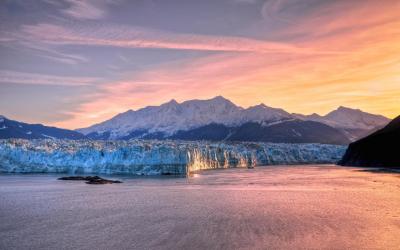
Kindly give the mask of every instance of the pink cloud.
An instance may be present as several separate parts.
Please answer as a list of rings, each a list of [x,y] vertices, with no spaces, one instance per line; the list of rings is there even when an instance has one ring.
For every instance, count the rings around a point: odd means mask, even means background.
[[[328,51],[317,51],[287,43],[281,42],[273,42],[241,37],[204,35],[176,33],[126,26],[103,24],[90,25],[84,24],[76,24],[64,26],[43,23],[35,25],[25,25],[20,36],[25,39],[45,42],[51,44],[57,44],[62,45],[66,44],[83,45],[110,46],[132,48],[159,48],[189,50],[223,51],[265,53],[292,53],[299,54],[322,53],[335,53]]]
[[[74,77],[60,76],[41,74],[29,73],[12,71],[4,70],[0,70],[0,83],[6,83],[29,84],[33,84],[56,85],[79,86],[89,85],[94,83],[99,80],[98,78],[88,77]]]

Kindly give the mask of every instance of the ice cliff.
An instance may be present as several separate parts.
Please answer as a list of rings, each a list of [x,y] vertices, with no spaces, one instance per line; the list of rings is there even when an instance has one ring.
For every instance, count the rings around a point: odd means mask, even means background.
[[[128,141],[98,141],[82,140],[78,141],[64,140],[36,140],[9,139],[0,141],[0,172],[7,173],[70,173],[123,174],[146,175],[173,174],[186,174],[190,172],[205,169],[242,167],[285,164],[335,163],[340,159],[346,150],[345,146],[319,144],[288,144],[266,143],[229,143],[201,142],[132,140]]]

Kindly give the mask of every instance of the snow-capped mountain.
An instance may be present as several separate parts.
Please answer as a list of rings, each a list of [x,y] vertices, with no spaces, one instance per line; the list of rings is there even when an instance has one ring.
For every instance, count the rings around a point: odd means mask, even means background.
[[[8,119],[4,116],[0,116],[0,139],[14,138],[35,139],[82,139],[87,138],[82,134],[72,130],[62,129],[54,127],[50,127],[39,124],[30,124],[16,121]]]
[[[90,135],[94,133],[98,135],[109,134],[109,138],[113,139],[117,139],[125,137],[132,133],[139,136],[143,136],[147,134],[161,133],[165,136],[170,136],[179,131],[185,131],[214,123],[229,126],[239,126],[244,123],[250,121],[260,122],[267,121],[274,121],[291,119],[292,115],[281,109],[276,109],[263,105],[259,105],[245,109],[235,105],[230,101],[220,96],[207,100],[190,100],[179,104],[174,100],[159,106],[151,106],[135,111],[130,110],[124,113],[118,115],[109,120],[99,124],[94,125],[88,128],[80,129],[78,131],[86,135]]]
[[[220,96],[207,100],[191,100],[179,103],[174,100],[159,106],[149,106],[136,111],[130,110],[120,114],[107,121],[85,128],[76,130],[94,139],[128,139],[135,138],[158,139],[173,138],[198,139],[253,140],[243,135],[243,131],[250,131],[253,138],[265,138],[260,141],[292,142],[292,138],[296,137],[296,142],[310,142],[329,143],[333,141],[340,144],[344,144],[366,135],[386,125],[390,120],[382,116],[366,113],[359,110],[341,107],[324,116],[315,114],[309,115],[291,114],[282,109],[272,108],[262,104],[250,107],[245,109]],[[310,120],[316,123],[303,123]],[[253,122],[262,126],[254,126]],[[272,135],[266,138],[266,134]]]
[[[358,109],[353,109],[340,106],[340,107],[324,116],[321,116],[317,114],[307,115],[309,116],[301,115],[294,115],[299,119],[315,121],[320,122],[340,130],[352,141],[359,139],[383,127],[390,122],[390,119],[380,115],[377,115],[364,112]]]
[[[324,116],[316,114],[309,115],[291,114],[282,109],[272,108],[262,104],[250,107],[245,109],[220,96],[207,100],[191,100],[179,103],[174,100],[158,106],[149,106],[136,111],[130,110],[120,114],[107,121],[75,131],[44,126],[39,124],[29,124],[11,120],[0,115],[0,138],[23,138],[27,139],[50,138],[82,139],[86,138],[95,139],[119,139],[123,140],[135,138],[148,139],[208,140],[215,141],[252,141],[265,142],[346,144],[365,136],[385,126],[390,120],[382,116],[366,113],[360,110],[340,107]]]

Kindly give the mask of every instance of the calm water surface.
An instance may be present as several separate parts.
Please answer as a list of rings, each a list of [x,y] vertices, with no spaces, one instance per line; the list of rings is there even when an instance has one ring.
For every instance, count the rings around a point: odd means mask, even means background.
[[[303,166],[260,167],[255,169],[237,169],[206,171],[189,178],[118,178],[124,180],[123,184],[92,186],[83,182],[57,181],[55,175],[0,175],[0,249],[311,249],[400,249],[400,174],[362,172],[357,169],[323,165]]]

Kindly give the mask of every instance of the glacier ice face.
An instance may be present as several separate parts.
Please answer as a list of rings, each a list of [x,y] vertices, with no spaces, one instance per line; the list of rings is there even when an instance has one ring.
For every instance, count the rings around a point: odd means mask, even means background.
[[[295,144],[261,143],[192,142],[182,141],[135,140],[125,141],[98,141],[82,140],[78,141],[64,140],[35,140],[9,139],[0,141],[0,172],[11,173],[71,173],[114,174],[150,175],[173,174],[185,175],[190,172],[207,169],[289,164],[334,163],[340,159],[346,150],[346,146],[318,144]]]

